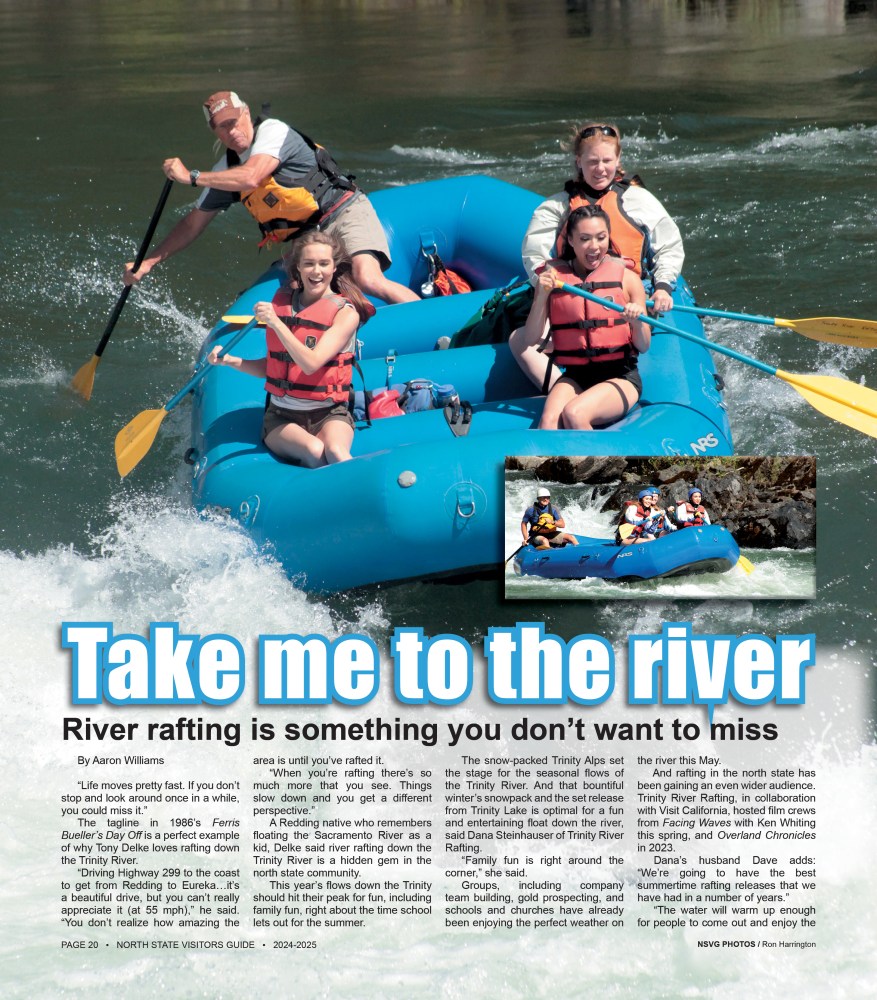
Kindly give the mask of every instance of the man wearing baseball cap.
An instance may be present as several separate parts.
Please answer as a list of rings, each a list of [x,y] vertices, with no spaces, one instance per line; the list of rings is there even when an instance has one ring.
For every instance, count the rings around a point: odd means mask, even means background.
[[[310,229],[319,228],[340,237],[351,257],[354,278],[364,291],[387,302],[413,301],[419,297],[410,289],[383,276],[391,262],[386,236],[368,197],[339,168],[329,153],[302,133],[273,118],[253,120],[245,102],[233,91],[219,91],[209,96],[202,107],[209,128],[226,150],[211,171],[192,170],[177,157],[164,160],[163,171],[170,180],[204,190],[192,210],[179,222],[153,252],[145,258],[136,273],[129,262],[123,277],[127,286],[138,281],[156,265],[189,246],[220,212],[240,200],[260,226],[263,245],[291,240]]]

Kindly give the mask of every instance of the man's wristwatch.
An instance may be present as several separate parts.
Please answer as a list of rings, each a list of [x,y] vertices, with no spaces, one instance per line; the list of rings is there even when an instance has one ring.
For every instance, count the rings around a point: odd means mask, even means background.
[[[192,169],[189,174],[190,182],[191,186],[196,187],[197,185],[197,180],[201,172],[197,169]]]

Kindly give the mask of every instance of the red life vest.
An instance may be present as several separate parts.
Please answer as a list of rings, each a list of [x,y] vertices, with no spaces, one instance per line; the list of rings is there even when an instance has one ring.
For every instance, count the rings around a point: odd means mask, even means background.
[[[633,524],[627,519],[626,514],[631,505],[635,507],[635,516],[640,519],[644,519],[649,516],[650,510],[646,510],[638,500],[631,500],[623,502],[621,513],[618,518],[618,528],[625,524],[631,524],[633,529],[629,537],[639,537],[643,532],[643,524]],[[616,542],[620,540],[617,529],[616,534]]]
[[[701,504],[694,508],[688,502],[683,502],[677,506],[677,519],[683,527],[701,526],[705,524],[704,515],[706,513],[705,509]],[[683,513],[691,513],[694,519],[688,520],[682,520],[680,515]]]
[[[624,505],[624,509],[621,513],[621,524],[630,524],[627,518],[627,512],[632,507],[636,507],[634,514],[643,522],[652,512],[651,506],[647,511],[643,505],[635,500],[632,500]],[[641,535],[644,527],[640,524],[634,524],[633,529],[635,535]]]
[[[558,289],[550,294],[548,312],[553,351],[550,357],[555,365],[570,366],[617,361],[637,356],[632,344],[632,332],[627,320],[619,313],[577,295]],[[587,280],[580,279],[566,261],[553,261],[552,265],[565,283],[581,287],[599,296],[623,305],[627,301],[622,290],[622,281],[625,265],[619,258],[607,256],[589,275]]]
[[[623,180],[619,175],[599,197],[595,198],[587,196],[580,189],[569,196],[569,208],[558,235],[555,245],[555,256],[560,257],[564,249],[568,215],[577,208],[587,204],[596,205],[603,209],[610,218],[611,232],[611,242],[621,257],[631,261],[633,270],[640,277],[651,270],[650,245],[647,231],[630,217],[623,208],[621,198],[625,190],[630,186],[637,183],[635,179]]]
[[[278,336],[270,327],[266,327],[267,356],[265,389],[274,396],[288,396],[309,400],[347,402],[350,396],[354,357],[352,352],[343,352],[312,373],[307,374],[294,362]],[[297,312],[293,311],[291,289],[281,289],[275,294],[272,303],[278,316],[296,339],[306,347],[313,349],[323,335],[333,324],[338,313],[349,300],[331,293]]]

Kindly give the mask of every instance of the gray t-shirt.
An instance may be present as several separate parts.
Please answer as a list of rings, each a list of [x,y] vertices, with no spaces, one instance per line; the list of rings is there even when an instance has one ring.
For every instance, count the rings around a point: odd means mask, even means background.
[[[252,146],[239,156],[238,162],[245,163],[253,154],[264,154],[277,158],[281,162],[272,177],[284,187],[293,187],[317,165],[314,152],[298,132],[276,119],[266,119],[259,124]],[[206,188],[196,203],[196,207],[205,211],[226,211],[230,205],[240,200],[239,193]],[[320,208],[326,211],[338,198],[338,191],[331,189],[321,199]],[[230,166],[226,152],[213,167],[214,171],[228,170]]]

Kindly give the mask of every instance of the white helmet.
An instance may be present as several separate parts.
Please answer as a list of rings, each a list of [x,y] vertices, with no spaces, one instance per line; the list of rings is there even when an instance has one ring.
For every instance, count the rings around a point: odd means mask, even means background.
[[[550,498],[550,491],[544,487],[537,490],[537,499],[543,498]]]

